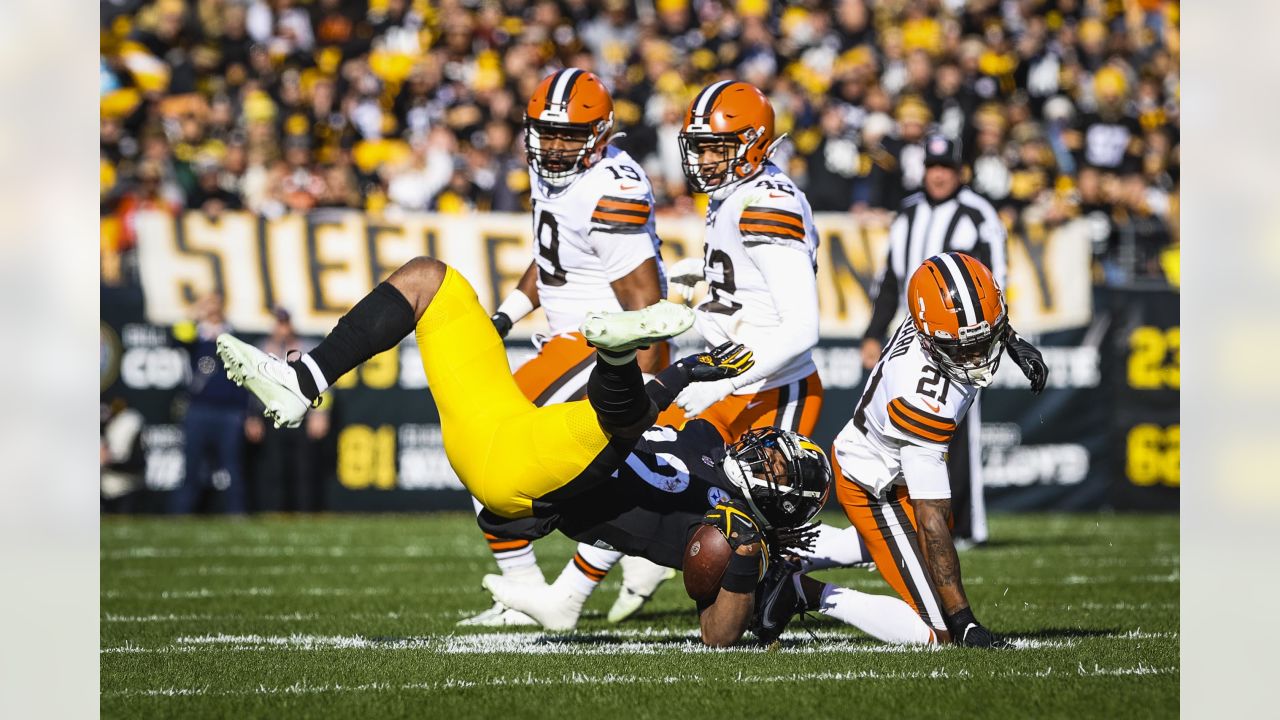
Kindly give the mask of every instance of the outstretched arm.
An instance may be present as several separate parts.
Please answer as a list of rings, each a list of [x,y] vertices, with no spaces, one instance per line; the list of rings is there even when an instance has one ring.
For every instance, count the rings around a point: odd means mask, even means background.
[[[733,378],[751,369],[754,364],[753,353],[742,345],[728,342],[711,350],[688,356],[677,361],[660,373],[645,386],[650,398],[660,411],[669,407],[679,393],[691,383],[712,381]]]

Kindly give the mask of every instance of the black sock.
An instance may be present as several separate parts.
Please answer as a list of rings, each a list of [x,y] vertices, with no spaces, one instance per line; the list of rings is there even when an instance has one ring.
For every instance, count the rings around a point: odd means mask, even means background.
[[[645,391],[645,383],[638,365],[634,360],[617,365],[597,359],[589,379],[587,395],[602,428],[611,434],[626,437],[637,437],[650,427],[657,414],[657,409]]]
[[[413,308],[405,297],[392,285],[384,281],[376,287],[339,320],[335,327],[318,346],[306,354],[315,362],[327,382],[331,383],[373,356],[395,346],[415,328],[416,320]],[[297,374],[300,388],[308,398],[314,399],[319,392],[310,369],[299,360],[290,363]]]

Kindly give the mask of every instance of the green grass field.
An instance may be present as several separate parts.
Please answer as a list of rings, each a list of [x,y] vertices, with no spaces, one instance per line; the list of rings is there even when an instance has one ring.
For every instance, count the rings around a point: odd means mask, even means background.
[[[767,651],[751,646],[711,652],[696,643],[696,616],[678,578],[666,584],[638,617],[615,627],[603,619],[619,588],[615,569],[589,602],[575,633],[460,631],[454,622],[491,604],[478,582],[494,565],[470,515],[452,513],[415,516],[334,516],[240,520],[103,518],[101,547],[101,709],[104,717],[490,717],[797,717],[796,712],[817,717],[1170,717],[1178,713],[1179,649],[1179,546],[1177,517],[1129,515],[998,515],[992,519],[993,545],[961,554],[968,592],[985,624],[1019,639],[1019,649],[999,652],[952,648],[925,650],[881,645],[826,617],[791,627],[779,647]],[[558,535],[537,544],[542,567],[551,580],[572,554],[573,544]],[[891,592],[875,572],[855,569],[820,573],[818,577],[870,592]]]

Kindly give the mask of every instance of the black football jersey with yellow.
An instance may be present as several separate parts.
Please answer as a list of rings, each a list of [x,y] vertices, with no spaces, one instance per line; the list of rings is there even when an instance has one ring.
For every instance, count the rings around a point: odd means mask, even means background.
[[[693,420],[679,430],[666,426],[655,426],[646,432],[612,478],[558,506],[557,528],[573,539],[648,559],[660,565],[680,569],[688,536],[710,508],[740,495],[716,469],[723,454],[724,442],[714,426],[704,420]]]

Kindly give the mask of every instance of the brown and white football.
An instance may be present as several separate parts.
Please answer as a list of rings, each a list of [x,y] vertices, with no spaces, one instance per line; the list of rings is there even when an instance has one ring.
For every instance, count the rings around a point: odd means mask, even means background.
[[[713,602],[718,594],[721,581],[733,551],[723,534],[718,528],[710,525],[701,525],[693,534],[685,550],[683,561],[683,574],[686,591],[691,598],[699,602]]]

